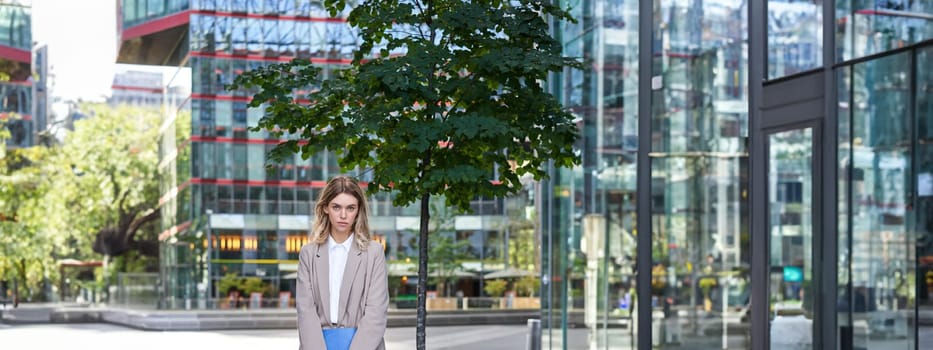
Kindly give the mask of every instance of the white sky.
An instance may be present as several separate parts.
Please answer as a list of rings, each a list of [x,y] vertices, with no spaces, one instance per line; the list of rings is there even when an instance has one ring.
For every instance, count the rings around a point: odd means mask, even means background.
[[[52,95],[65,100],[102,100],[109,95],[114,73],[127,70],[160,71],[167,72],[165,79],[169,79],[176,70],[175,67],[160,68],[149,66],[121,65],[115,64],[117,52],[116,0],[32,0],[32,13],[33,40],[39,44],[47,44],[49,48],[50,73],[53,77]],[[186,84],[190,85],[190,77]]]

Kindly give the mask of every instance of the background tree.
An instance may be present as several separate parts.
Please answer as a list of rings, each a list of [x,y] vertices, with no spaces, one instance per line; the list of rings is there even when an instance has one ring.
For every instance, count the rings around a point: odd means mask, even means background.
[[[535,232],[534,222],[521,215],[509,215],[508,229],[509,231],[508,256],[508,266],[521,270],[532,271],[538,271],[538,263],[539,259],[537,247],[539,246]]]
[[[440,287],[440,294],[448,297],[451,295],[452,285],[458,281],[459,277],[458,273],[462,271],[462,263],[468,256],[465,251],[469,245],[468,241],[457,240],[450,234],[441,234],[434,237],[430,243],[429,256],[434,258],[429,261],[429,271],[431,275],[431,281],[435,284]]]
[[[0,280],[17,280],[26,298],[37,300],[43,295],[36,288],[52,279],[58,278],[57,259],[94,259],[96,254],[103,254],[107,262],[110,257],[129,255],[131,259],[120,258],[117,263],[120,270],[146,271],[157,263],[158,251],[155,227],[144,227],[158,218],[158,141],[159,111],[131,108],[113,108],[102,105],[84,105],[90,118],[75,122],[75,130],[67,132],[61,145],[44,145],[10,150],[0,149]],[[5,128],[0,128],[0,142],[10,135]]]
[[[549,73],[580,65],[576,60],[561,56],[561,44],[549,35],[548,20],[573,20],[568,13],[546,0],[482,0],[466,2],[457,0],[369,0],[360,2],[349,15],[347,23],[359,33],[360,45],[350,65],[322,82],[320,70],[305,59],[256,69],[237,78],[231,89],[258,87],[250,106],[257,107],[267,102],[266,112],[255,130],[266,129],[290,137],[271,152],[270,160],[279,161],[297,151],[305,158],[326,149],[337,152],[342,169],[373,169],[369,192],[393,190],[395,205],[405,206],[420,200],[418,307],[416,333],[417,349],[424,350],[425,294],[428,264],[429,197],[443,194],[447,204],[469,212],[470,201],[478,196],[494,198],[508,195],[521,190],[520,175],[531,174],[537,179],[546,176],[545,162],[553,159],[555,166],[570,166],[579,162],[571,147],[578,134],[572,116],[541,85]],[[325,6],[334,17],[348,5],[345,0],[325,0]],[[313,104],[300,104],[295,101],[296,91],[312,91],[307,97]]]
[[[436,238],[430,242],[429,256],[434,258],[429,261],[429,270],[432,274],[432,281],[441,288],[442,295],[450,297],[451,285],[459,279],[458,274],[462,269],[462,262],[470,256],[466,252],[470,242],[456,239],[454,211],[435,202],[432,209],[431,220],[435,226],[431,231]]]
[[[52,252],[64,244],[62,237],[56,235],[46,224],[49,212],[44,207],[45,194],[51,189],[45,185],[46,171],[42,165],[49,156],[49,150],[44,147],[35,147],[6,150],[5,143],[9,134],[0,121],[0,182],[0,281],[12,281],[14,299],[43,300],[45,295],[39,287],[56,273]]]
[[[93,116],[76,122],[74,131],[67,133],[57,165],[62,167],[61,173],[72,175],[60,177],[62,191],[60,201],[68,206],[69,220],[74,229],[82,231],[82,236],[95,252],[107,256],[120,256],[132,249],[149,256],[158,256],[158,245],[154,235],[148,235],[143,239],[137,239],[136,234],[142,226],[158,218],[159,178],[158,160],[159,128],[160,118],[158,111],[128,107],[113,108],[102,105],[85,106]]]
[[[74,122],[74,130],[66,133],[62,144],[49,162],[50,186],[56,189],[45,196],[49,208],[55,211],[54,220],[48,223],[55,230],[71,238],[70,244],[59,252],[59,256],[80,259],[99,259],[102,254],[105,265],[104,287],[109,284],[111,275],[119,271],[150,271],[157,266],[158,258],[157,228],[160,172],[158,168],[159,130],[160,116],[158,111],[133,107],[111,107],[104,105],[82,105],[82,109],[89,117]]]

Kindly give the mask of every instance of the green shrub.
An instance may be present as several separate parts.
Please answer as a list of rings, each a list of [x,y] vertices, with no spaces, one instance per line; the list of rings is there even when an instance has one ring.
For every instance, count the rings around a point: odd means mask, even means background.
[[[507,287],[507,282],[504,280],[497,279],[487,282],[485,285],[484,290],[489,296],[496,297],[501,297],[504,293]]]
[[[524,297],[532,297],[536,295],[540,288],[540,280],[535,276],[526,276],[515,282],[516,295]]]

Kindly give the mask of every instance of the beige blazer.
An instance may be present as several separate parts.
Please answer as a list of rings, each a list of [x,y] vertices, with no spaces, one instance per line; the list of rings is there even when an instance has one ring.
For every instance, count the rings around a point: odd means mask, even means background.
[[[386,264],[382,245],[372,240],[366,251],[360,251],[356,243],[351,245],[341,286],[339,304],[340,313],[336,327],[356,327],[357,331],[350,346],[351,350],[385,350],[384,335],[387,321],[388,299]],[[329,284],[329,261],[327,245],[308,243],[301,250],[299,256],[296,297],[300,350],[326,350],[322,329],[331,328]]]

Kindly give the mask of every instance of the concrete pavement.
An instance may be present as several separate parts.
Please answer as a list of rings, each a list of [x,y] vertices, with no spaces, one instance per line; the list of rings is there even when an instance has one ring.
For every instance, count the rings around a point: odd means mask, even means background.
[[[34,305],[23,305],[19,308],[0,310],[0,323],[19,324],[58,323],[109,323],[144,330],[165,331],[163,330],[184,331],[237,329],[295,329],[297,322],[296,309],[215,310],[147,310],[104,307],[93,307],[85,305],[32,304]],[[478,309],[469,310],[432,311],[427,314],[427,326],[480,325],[527,325],[527,320],[540,317],[540,310]],[[388,327],[403,327],[414,326],[416,322],[416,310],[389,310]]]
[[[148,332],[107,324],[34,324],[30,325],[9,325],[5,328],[0,328],[0,348],[13,350],[26,349],[72,349],[123,350],[130,348],[137,350],[194,349],[252,350],[259,349],[297,349],[298,345],[296,330],[265,330]],[[526,326],[495,325],[491,326],[457,326],[427,327],[426,346],[433,350],[465,350],[469,349],[500,350],[524,349],[526,338]],[[409,350],[415,348],[415,331],[413,327],[388,328],[385,337],[388,350]]]

